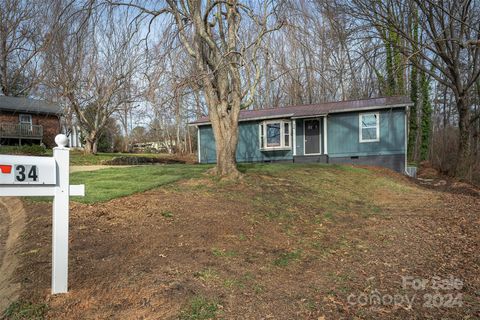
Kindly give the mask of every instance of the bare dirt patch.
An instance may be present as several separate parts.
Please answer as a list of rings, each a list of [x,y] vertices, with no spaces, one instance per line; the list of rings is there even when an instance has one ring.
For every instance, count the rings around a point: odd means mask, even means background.
[[[425,161],[421,163],[418,173],[417,177],[416,182],[424,187],[443,192],[458,194],[462,194],[475,196],[480,197],[480,187],[473,184],[462,181],[460,181],[454,177],[447,176],[441,173],[435,169],[431,167],[430,163]]]
[[[15,253],[20,237],[24,230],[25,222],[25,211],[23,205],[19,199],[13,198],[0,198],[0,284],[0,311],[5,310],[10,304],[18,299],[20,292],[20,283],[13,280],[12,278],[18,263],[18,258]]]
[[[49,304],[48,318],[89,319],[189,319],[195,310],[192,305],[207,302],[202,305],[221,319],[377,319],[472,319],[479,316],[480,198],[469,195],[436,192],[426,189],[399,175],[356,169],[348,170],[312,166],[275,172],[247,172],[241,183],[219,182],[209,178],[185,181],[142,193],[94,205],[72,204],[71,216],[70,293],[53,297],[49,295],[50,277],[51,204],[28,203],[29,220],[20,253],[22,262],[16,278],[22,282],[22,300]],[[425,307],[423,294],[433,294],[432,290],[416,291],[411,288],[402,288],[402,275],[427,280],[435,276],[447,278],[451,275],[462,280],[464,285],[458,291],[463,297],[461,308]],[[406,305],[349,303],[349,295],[371,294],[375,290],[382,294],[418,295],[411,308]]]

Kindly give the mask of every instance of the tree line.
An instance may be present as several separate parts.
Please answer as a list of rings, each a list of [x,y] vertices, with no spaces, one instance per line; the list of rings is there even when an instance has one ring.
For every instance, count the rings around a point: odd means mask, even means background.
[[[480,0],[379,0],[245,1],[234,0],[218,1],[169,0],[158,2],[107,0],[50,0],[42,3],[17,0],[0,0],[0,85],[3,95],[45,97],[64,106],[66,121],[81,127],[86,152],[96,153],[102,136],[114,133],[122,137],[119,148],[127,152],[141,131],[150,139],[168,143],[173,151],[192,152],[195,145],[195,133],[188,125],[189,121],[206,114],[210,116],[217,145],[217,175],[236,177],[235,151],[238,140],[238,117],[240,110],[394,95],[408,95],[414,104],[409,113],[408,157],[411,162],[429,161],[443,172],[471,180],[479,179],[480,163]]]

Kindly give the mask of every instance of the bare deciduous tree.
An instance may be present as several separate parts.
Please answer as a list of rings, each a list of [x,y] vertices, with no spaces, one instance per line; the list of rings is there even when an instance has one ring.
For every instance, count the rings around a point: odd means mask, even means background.
[[[0,88],[2,93],[8,96],[27,95],[31,88],[37,84],[39,79],[39,67],[38,54],[44,43],[44,30],[40,24],[40,20],[42,5],[30,1],[14,0],[0,0]]]
[[[182,45],[194,62],[196,75],[202,85],[205,100],[207,104],[216,144],[217,164],[215,168],[215,174],[236,179],[240,174],[236,166],[236,151],[238,139],[238,124],[240,109],[249,107],[253,102],[254,92],[260,78],[260,70],[256,64],[256,59],[263,40],[264,36],[280,26],[270,27],[274,3],[266,2],[256,4],[256,11],[247,4],[236,0],[216,1],[199,1],[185,0],[179,1],[167,0],[167,6],[157,9],[150,9],[140,5],[129,3],[112,2],[112,4],[133,7],[154,18],[169,13],[173,18],[176,33]],[[249,29],[249,33],[244,32],[247,22],[256,26]]]
[[[402,40],[395,43],[396,48],[407,57],[418,56],[422,59],[410,59],[415,67],[428,74],[438,82],[451,89],[454,94],[458,116],[459,133],[457,175],[461,177],[467,176],[470,168],[471,150],[470,132],[471,122],[471,104],[469,100],[469,92],[479,78],[480,74],[480,5],[479,1],[463,0],[434,1],[430,0],[388,0],[384,1],[366,0],[354,0],[355,6],[351,11],[359,21],[366,20],[374,27],[381,26],[385,29],[394,30]],[[418,7],[419,26],[422,32],[421,36],[423,40],[420,44],[412,35],[408,18]]]
[[[101,7],[88,6],[84,8],[71,8],[63,13],[59,18],[66,17],[63,21],[58,22],[52,41],[45,58],[45,62],[48,72],[48,84],[65,102],[73,112],[84,134],[86,153],[96,153],[98,140],[109,120],[119,109],[132,101],[131,88],[130,84],[135,73],[141,64],[141,56],[138,44],[134,37],[136,31],[134,27],[128,23],[130,18],[124,13],[115,13],[111,10],[106,10]]]

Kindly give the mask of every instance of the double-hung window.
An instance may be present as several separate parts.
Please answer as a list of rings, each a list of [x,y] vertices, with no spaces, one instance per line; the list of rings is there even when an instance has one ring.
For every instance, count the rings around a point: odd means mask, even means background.
[[[361,143],[366,142],[376,142],[380,141],[380,113],[365,113],[359,115],[359,135],[360,139],[359,140]]]
[[[27,130],[31,131],[32,129],[32,115],[28,114],[20,114],[19,117],[19,121],[21,130]]]
[[[19,120],[20,124],[32,125],[32,116],[28,114],[20,114],[19,116]]]
[[[283,149],[283,150],[291,148],[291,125],[290,121],[286,120],[273,120],[260,123],[259,128],[259,134],[260,142],[259,140],[260,149],[265,150],[276,150]]]

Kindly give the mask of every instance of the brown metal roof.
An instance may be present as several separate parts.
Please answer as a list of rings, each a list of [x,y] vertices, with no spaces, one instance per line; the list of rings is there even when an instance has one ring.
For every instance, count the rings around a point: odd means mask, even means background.
[[[412,103],[409,98],[404,96],[395,96],[391,97],[386,97],[365,99],[323,103],[319,104],[303,105],[292,106],[255,110],[244,110],[240,111],[240,121],[246,121],[260,119],[278,118],[283,117],[294,118],[324,115],[331,113],[335,113],[376,109],[402,107],[413,104]],[[203,116],[190,124],[204,124],[209,123],[209,116]]]

